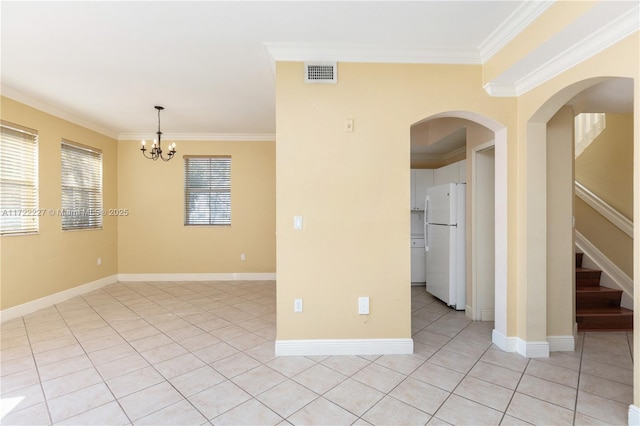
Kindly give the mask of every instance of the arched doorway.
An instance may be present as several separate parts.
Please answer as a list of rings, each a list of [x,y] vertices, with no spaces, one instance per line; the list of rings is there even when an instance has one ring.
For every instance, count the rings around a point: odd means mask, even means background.
[[[527,122],[526,141],[522,147],[526,152],[524,164],[519,164],[525,177],[518,185],[523,207],[519,212],[519,235],[518,242],[519,264],[523,266],[520,282],[518,299],[524,302],[518,307],[526,316],[524,327],[517,332],[524,339],[517,351],[527,357],[548,356],[549,351],[573,351],[577,332],[575,318],[575,278],[573,245],[573,201],[574,185],[573,170],[573,117],[583,109],[585,100],[579,95],[594,87],[616,78],[598,77],[577,82],[557,92],[539,107]],[[602,99],[603,109],[610,100]],[[633,100],[633,89],[627,96]],[[599,101],[591,99],[591,103]]]
[[[465,120],[482,127],[492,134],[491,140],[485,141],[471,150],[467,148],[467,154],[472,156],[467,163],[467,181],[471,183],[471,190],[467,201],[471,200],[473,208],[477,208],[477,179],[475,171],[477,167],[475,156],[485,150],[491,151],[491,164],[494,168],[491,174],[493,204],[491,211],[493,229],[491,245],[494,251],[492,258],[494,266],[491,271],[494,281],[485,280],[482,285],[474,272],[477,260],[475,256],[471,255],[477,245],[487,246],[486,233],[477,233],[478,227],[471,225],[471,236],[472,246],[467,249],[467,257],[471,259],[471,267],[468,273],[471,277],[471,285],[466,288],[471,293],[471,297],[467,297],[467,309],[472,311],[471,318],[475,320],[481,318],[477,295],[481,293],[494,295],[492,318],[495,322],[492,338],[493,342],[503,350],[508,350],[507,341],[507,193],[507,131],[504,125],[483,115],[467,111],[449,111],[430,116],[414,124],[416,125],[444,118],[455,118]],[[491,290],[480,286],[492,285]],[[488,184],[486,177],[483,183]]]

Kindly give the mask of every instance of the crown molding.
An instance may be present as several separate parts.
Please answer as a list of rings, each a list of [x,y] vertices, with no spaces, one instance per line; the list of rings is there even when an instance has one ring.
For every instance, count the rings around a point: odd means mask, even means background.
[[[593,56],[634,33],[640,30],[640,5],[631,9],[626,13],[597,30],[584,39],[572,45],[559,54],[540,65],[523,77],[513,82],[490,82],[483,87],[491,96],[502,97],[519,96],[529,91]]]
[[[480,56],[483,64],[487,61],[513,39],[518,34],[534,21],[553,4],[555,0],[550,1],[529,1],[525,2],[517,9],[499,26],[495,29],[479,47]]]
[[[163,139],[174,141],[215,141],[238,142],[272,142],[276,140],[275,134],[253,134],[231,133],[163,133]],[[138,142],[143,139],[151,141],[155,138],[155,134],[145,133],[120,133],[117,138],[120,141],[134,141]]]
[[[43,112],[49,114],[109,137],[116,139],[118,134],[112,130],[106,129],[91,122],[73,115],[61,109],[39,100],[19,90],[5,84],[0,83],[0,91],[1,95]]]
[[[391,63],[453,64],[482,64],[481,57],[476,49],[437,49],[402,47],[383,47],[370,45],[348,44],[278,43],[272,43],[266,42],[264,46],[273,61],[325,61],[348,62]]]
[[[466,146],[457,149],[444,154],[439,155],[433,154],[411,154],[411,160],[424,161],[440,161],[447,160],[457,155],[461,154],[466,153]]]

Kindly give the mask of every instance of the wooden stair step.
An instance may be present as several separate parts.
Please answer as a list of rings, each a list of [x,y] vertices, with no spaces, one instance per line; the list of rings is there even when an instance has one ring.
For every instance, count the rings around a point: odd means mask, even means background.
[[[604,308],[612,306],[615,307],[619,307],[620,305],[622,294],[622,290],[609,288],[600,286],[596,287],[588,286],[586,287],[580,287],[576,288],[576,309],[578,310],[586,308],[605,307]]]
[[[576,287],[584,287],[599,286],[602,271],[598,270],[588,269],[590,268],[576,267]]]
[[[608,307],[606,308],[592,308],[576,309],[576,320],[579,331],[629,331],[633,330],[633,311],[622,307]]]

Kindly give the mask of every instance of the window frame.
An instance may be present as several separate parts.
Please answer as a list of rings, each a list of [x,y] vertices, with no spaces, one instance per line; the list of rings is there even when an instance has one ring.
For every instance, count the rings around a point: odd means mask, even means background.
[[[216,227],[231,226],[232,222],[232,155],[190,155],[183,156],[184,168],[184,195],[183,206],[184,210],[183,225],[190,227],[195,226]],[[203,185],[203,182],[198,183],[195,178],[190,178],[190,171],[195,167],[206,171],[209,175],[207,181],[208,185]],[[209,197],[209,208],[194,209],[194,194],[203,194]],[[222,171],[224,174],[218,181],[214,181],[214,173]],[[197,218],[193,215],[198,212],[206,217]],[[223,195],[216,200],[211,198],[214,194]],[[209,162],[208,168],[204,163]]]
[[[61,143],[61,227],[64,231],[99,230],[103,228],[104,205],[103,182],[103,153],[101,149],[71,141],[62,138]],[[74,173],[84,170],[88,175],[75,178],[86,183],[86,178],[94,182],[90,184],[80,184],[65,181],[65,170],[70,170]],[[83,158],[78,156],[70,160],[75,162],[65,169],[65,159],[69,159],[68,156],[79,155],[88,155]],[[89,218],[88,221],[71,222],[74,217]],[[99,165],[97,170],[92,168],[92,163],[97,161]],[[73,194],[71,198],[65,199],[69,192]],[[73,205],[68,205],[69,201],[74,201]],[[83,165],[84,160],[87,164]],[[65,153],[68,148],[69,152]]]
[[[39,219],[43,210],[39,208],[39,142],[38,131],[0,119],[0,163],[3,159],[9,163],[18,163],[26,158],[31,161],[31,167],[26,167],[24,162],[17,172],[15,168],[0,166],[0,216],[0,237],[39,234]],[[8,146],[8,140],[4,137],[6,129],[15,133],[12,137],[12,147]],[[5,221],[11,217],[16,218],[14,222],[19,222],[19,225],[7,226]],[[16,196],[20,199],[19,203],[12,203],[7,200],[11,195]],[[13,155],[6,158],[7,153]],[[22,179],[18,178],[18,174],[22,175]],[[22,139],[20,135],[26,135]],[[15,176],[7,176],[12,173]]]

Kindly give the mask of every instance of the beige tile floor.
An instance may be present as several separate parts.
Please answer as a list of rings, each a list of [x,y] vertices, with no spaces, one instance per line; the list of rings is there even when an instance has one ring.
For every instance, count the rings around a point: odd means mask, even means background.
[[[490,342],[492,323],[471,322],[460,312],[451,311],[420,288],[412,288],[413,331],[416,351],[413,355],[288,357],[274,357],[275,321],[275,284],[271,282],[118,283],[2,324],[1,355],[2,424],[201,425],[321,424],[325,425],[524,424],[564,425],[577,424],[626,424],[628,407],[632,400],[632,333],[582,333],[575,352],[553,353],[548,359],[527,359],[498,350]]]

